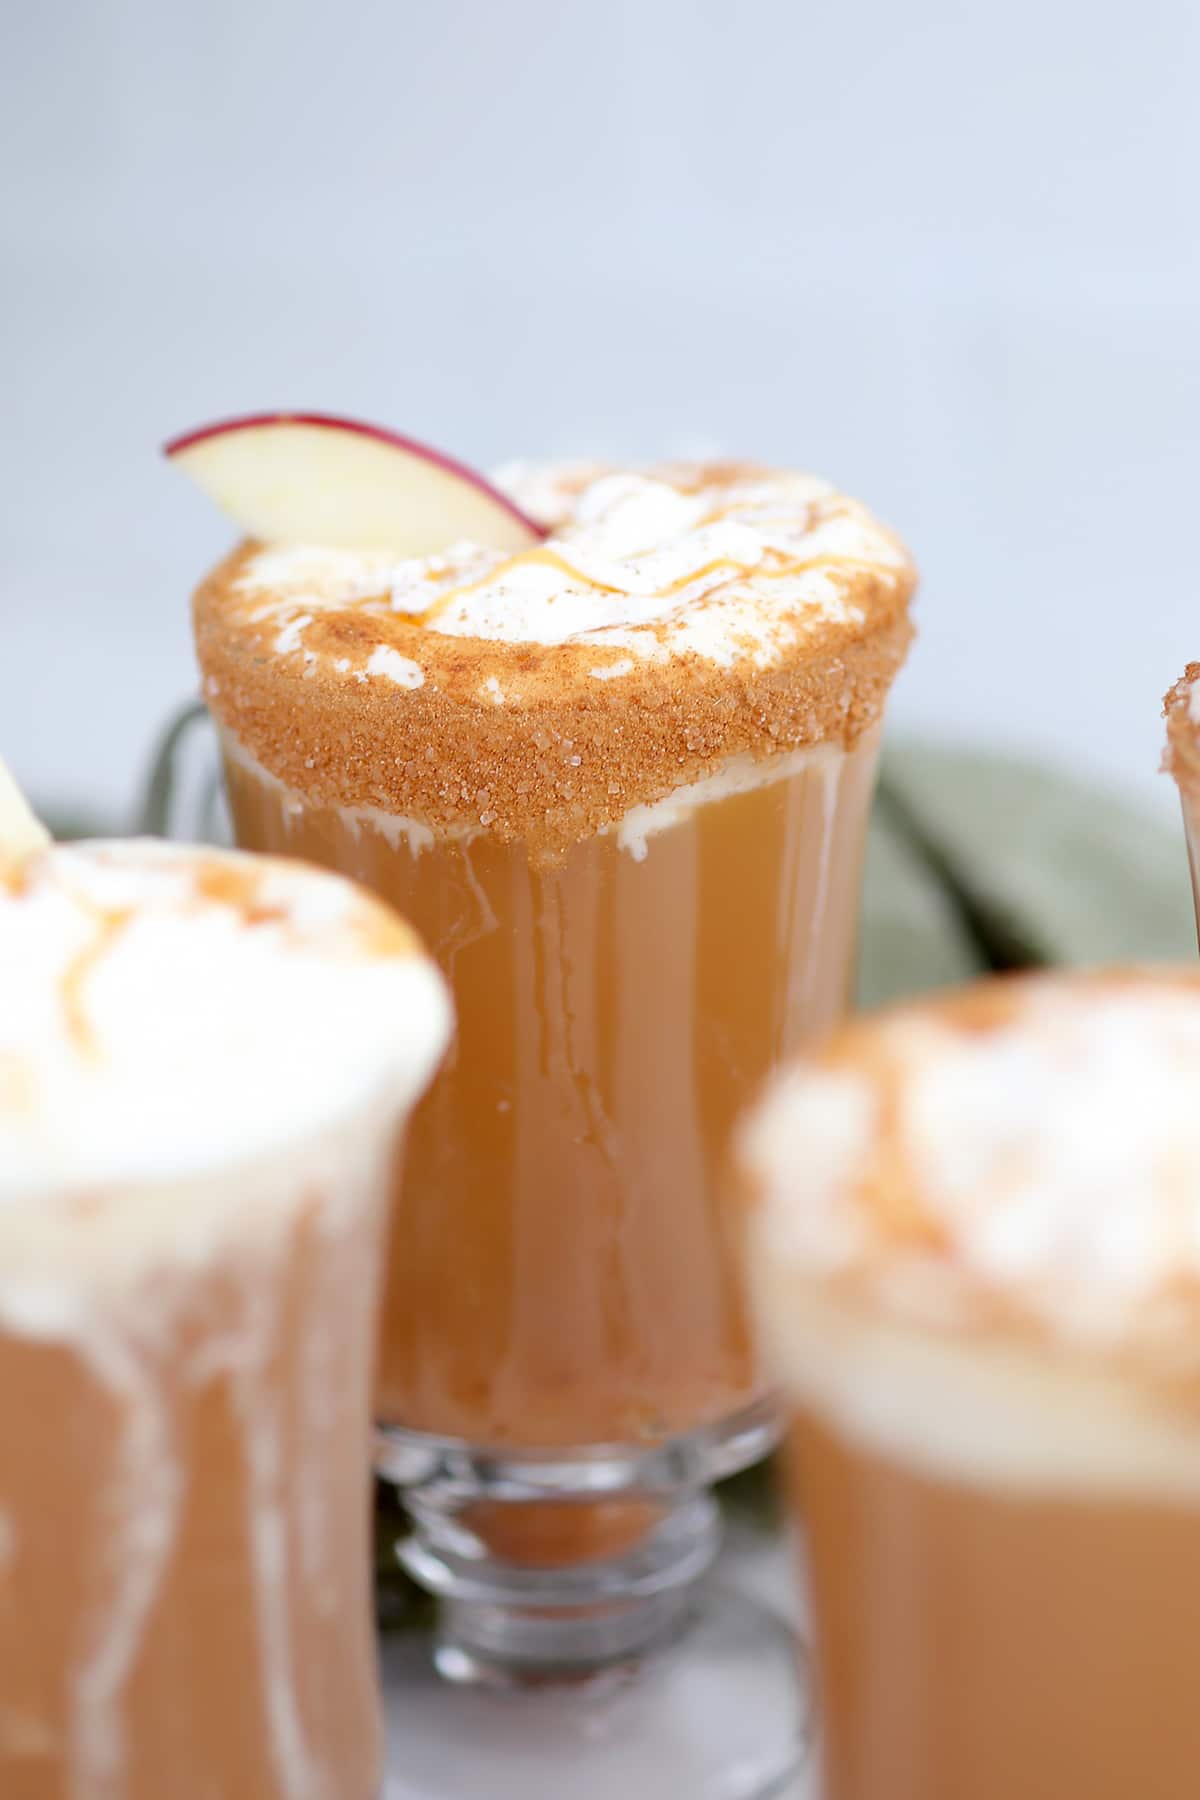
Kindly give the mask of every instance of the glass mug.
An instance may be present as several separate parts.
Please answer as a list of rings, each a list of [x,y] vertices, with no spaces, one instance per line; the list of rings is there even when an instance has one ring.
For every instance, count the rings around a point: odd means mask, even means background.
[[[764,1337],[792,1419],[788,1456],[794,1509],[806,1537],[827,1800],[1129,1800],[1189,1800],[1200,1764],[1191,1649],[1200,1626],[1200,1316],[1194,1299],[1200,1174],[1200,981],[1189,973],[1127,971],[994,982],[844,1029],[819,1056],[778,1076],[741,1140],[754,1286]]]
[[[775,1413],[757,1360],[722,1185],[732,1123],[775,1061],[841,1016],[851,991],[861,861],[884,699],[908,643],[912,568],[897,542],[858,508],[810,479],[684,467],[651,478],[549,472],[567,516],[544,546],[496,571],[494,636],[452,630],[447,605],[492,606],[486,581],[444,592],[420,619],[405,615],[411,573],[328,553],[243,547],[199,589],[195,623],[206,694],[218,722],[225,788],[238,843],[325,864],[360,879],[410,916],[450,981],[457,1011],[456,1044],[414,1123],[390,1240],[381,1339],[378,1471],[401,1486],[414,1529],[400,1551],[406,1566],[440,1601],[437,1666],[453,1680],[493,1682],[588,1671],[671,1640],[683,1656],[698,1582],[719,1547],[713,1482],[763,1456],[776,1437]],[[763,544],[771,572],[711,593],[711,535],[684,539],[701,590],[658,623],[563,643],[505,638],[507,611],[577,555],[576,520],[665,505],[664,494]],[[779,618],[804,621],[776,655],[745,655],[745,633],[776,631]],[[794,1755],[794,1707],[779,1730]]]
[[[1192,663],[1166,696],[1164,710],[1167,723],[1167,742],[1163,766],[1174,776],[1178,785],[1199,931],[1200,927],[1200,663]]]
[[[0,1791],[16,1800],[71,1793],[109,1800],[198,1800],[216,1794],[270,1800],[373,1800],[381,1774],[378,1680],[369,1601],[369,1444],[380,1256],[398,1134],[449,1033],[445,989],[409,933],[376,902],[326,874],[234,853],[131,843],[53,849],[0,868],[0,956],[6,971],[0,1050],[0,1387],[6,1403],[0,1464]]]

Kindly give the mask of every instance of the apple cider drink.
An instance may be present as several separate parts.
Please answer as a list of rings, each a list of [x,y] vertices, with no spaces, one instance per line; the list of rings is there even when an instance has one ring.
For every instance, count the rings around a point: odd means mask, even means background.
[[[46,849],[0,867],[0,1382],[6,1419],[0,1465],[0,1792],[14,1800],[212,1800],[374,1800],[380,1773],[380,1739],[369,1587],[369,1433],[378,1269],[397,1134],[449,1031],[444,985],[407,930],[377,902],[328,874],[241,855],[131,844]]]
[[[1200,663],[1192,663],[1166,697],[1167,742],[1165,765],[1175,778],[1179,788],[1199,930],[1200,926]]]
[[[505,487],[529,525],[523,548],[496,548],[485,515],[435,552],[405,558],[382,550],[257,541],[244,545],[200,587],[194,613],[206,695],[222,731],[228,789],[238,840],[350,871],[403,908],[422,932],[453,986],[460,1028],[445,1070],[417,1117],[390,1242],[377,1410],[407,1469],[419,1444],[560,1460],[585,1447],[616,1446],[631,1458],[702,1435],[730,1438],[729,1466],[765,1447],[762,1430],[740,1438],[734,1422],[761,1415],[764,1392],[719,1192],[731,1121],[774,1061],[841,1014],[851,985],[861,852],[883,703],[908,642],[912,567],[901,545],[856,504],[814,479],[737,464],[681,464],[637,472],[578,466],[516,470]],[[624,1553],[662,1517],[634,1479],[601,1506],[534,1498],[514,1505],[516,1475],[494,1505],[486,1486],[454,1521],[503,1562],[548,1568]]]
[[[789,1460],[809,1550],[828,1800],[1191,1799],[1200,1762],[1192,1651],[1200,1625],[1200,1106],[1200,982],[1188,975],[1119,973],[994,984],[845,1029],[817,1059],[779,1076],[744,1138],[753,1282],[766,1340],[794,1420]]]

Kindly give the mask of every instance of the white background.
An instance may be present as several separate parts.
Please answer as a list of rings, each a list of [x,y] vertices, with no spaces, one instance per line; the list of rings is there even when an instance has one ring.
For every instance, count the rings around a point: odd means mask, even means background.
[[[161,714],[192,688],[186,594],[231,533],[156,453],[164,435],[224,413],[278,405],[326,407],[389,423],[485,464],[513,454],[721,449],[815,467],[867,498],[909,537],[924,567],[921,643],[895,701],[904,723],[1038,747],[1109,774],[1158,801],[1159,696],[1200,642],[1196,586],[1200,285],[1200,9],[1189,0],[1143,0],[1135,7],[1042,0],[889,0],[811,5],[775,0],[427,0],[370,6],[285,0],[0,0],[0,314],[4,429],[0,446],[0,743],[39,798],[124,804]]]

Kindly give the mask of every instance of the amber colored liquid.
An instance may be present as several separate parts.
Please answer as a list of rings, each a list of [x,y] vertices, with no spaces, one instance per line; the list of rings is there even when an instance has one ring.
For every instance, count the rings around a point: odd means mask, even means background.
[[[226,766],[237,839],[245,846],[305,857],[354,875],[389,899],[418,929],[451,981],[459,1026],[447,1063],[413,1120],[402,1201],[393,1211],[378,1403],[383,1420],[492,1447],[651,1443],[726,1418],[758,1394],[760,1379],[722,1196],[730,1128],[773,1062],[842,1013],[851,983],[862,844],[873,776],[874,745],[847,756],[831,752],[787,777],[707,803],[649,840],[639,861],[610,834],[581,842],[558,867],[533,868],[523,848],[479,836],[412,849],[334,811],[295,807],[238,756]],[[565,1561],[578,1550],[571,1533],[545,1553]]]
[[[1187,794],[1182,794],[1183,812],[1197,922],[1197,932],[1200,939],[1200,804],[1193,806]]]
[[[1193,1800],[1200,1791],[1200,1711],[1196,1697],[1196,1648],[1200,1638],[1200,1510],[1153,1501],[1002,1494],[924,1475],[849,1445],[810,1418],[795,1433],[793,1473],[808,1539],[823,1719],[826,1800]]]
[[[106,1314],[110,1302],[67,1278],[54,1289],[77,1304],[70,1327],[30,1328],[9,1305],[20,1279],[0,1270],[0,1383],[5,1419],[0,1454],[0,1795],[13,1800],[366,1800],[377,1791],[381,1746],[369,1587],[368,1467],[375,1280],[383,1222],[378,1159],[368,1209],[331,1222],[324,1197],[309,1187],[268,1234],[217,1247],[201,1260],[161,1261]]]

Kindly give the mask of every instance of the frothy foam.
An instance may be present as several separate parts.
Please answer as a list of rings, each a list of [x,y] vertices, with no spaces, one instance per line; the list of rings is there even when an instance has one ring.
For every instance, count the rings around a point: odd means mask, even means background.
[[[568,467],[512,468],[502,478],[518,505],[551,524],[550,536],[538,546],[511,558],[470,543],[452,546],[444,554],[399,562],[382,553],[341,551],[315,546],[269,547],[252,558],[239,579],[242,590],[267,594],[263,615],[280,618],[277,652],[304,654],[304,630],[320,612],[352,606],[411,619],[433,633],[513,644],[588,644],[655,661],[691,652],[726,667],[745,657],[767,667],[803,639],[804,629],[822,621],[853,622],[863,616],[847,594],[838,569],[867,567],[897,577],[911,568],[901,545],[863,509],[811,475],[745,472],[740,479],[711,480],[686,469],[617,473]],[[591,669],[597,680],[614,680],[637,665],[625,654]]]
[[[747,755],[730,758],[716,774],[701,781],[682,785],[660,801],[633,807],[615,829],[618,845],[636,861],[643,861],[649,853],[650,841],[681,823],[699,808],[807,771],[820,770],[835,781],[846,757],[840,747],[819,746],[763,760]]]
[[[802,1297],[760,1268],[758,1283],[767,1338],[786,1392],[869,1452],[913,1467],[933,1478],[1009,1493],[1093,1494],[1200,1504],[1200,1432],[1176,1412],[1149,1404],[1144,1390],[1113,1378],[1054,1366],[1043,1354],[949,1338],[938,1340],[845,1306],[814,1289]]]
[[[62,847],[36,857],[0,893],[0,942],[6,974],[0,1021],[0,1226],[28,1200],[93,1187],[186,1178],[259,1156],[293,1138],[298,1120],[316,1132],[376,1097],[399,1114],[427,1079],[449,1033],[449,1008],[441,980],[397,920],[346,881],[285,863],[150,844]]]

